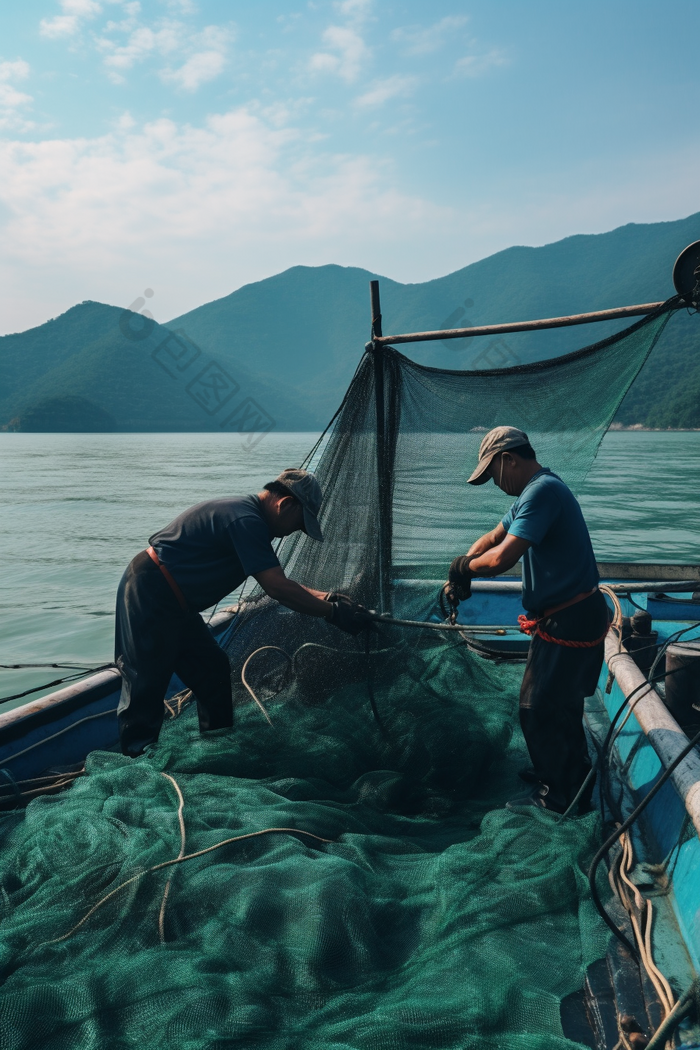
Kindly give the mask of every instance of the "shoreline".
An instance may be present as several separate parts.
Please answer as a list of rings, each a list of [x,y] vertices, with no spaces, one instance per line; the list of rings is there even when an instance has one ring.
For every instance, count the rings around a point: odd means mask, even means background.
[[[684,427],[680,428],[668,427],[663,428],[659,427],[651,427],[641,424],[636,424],[626,425],[613,422],[608,428],[608,432],[631,432],[680,433],[700,432],[700,427]]]
[[[148,430],[58,430],[54,431],[36,430],[24,430],[0,424],[0,434],[41,435],[121,435],[138,434],[148,436],[164,434],[203,434],[222,434],[221,430]],[[700,427],[651,427],[641,424],[628,425],[613,423],[607,429],[606,433],[622,433],[626,432],[639,433],[700,433]],[[260,433],[264,434],[275,433],[279,436],[283,434],[306,434],[317,435],[323,432],[317,429],[300,428],[295,429],[254,432],[230,432],[229,436],[245,436]],[[487,433],[487,427],[473,427],[468,433]]]

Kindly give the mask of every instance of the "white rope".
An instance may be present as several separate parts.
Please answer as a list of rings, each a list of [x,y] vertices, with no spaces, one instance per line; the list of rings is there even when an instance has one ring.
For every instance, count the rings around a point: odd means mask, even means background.
[[[243,684],[250,695],[263,714],[270,727],[273,724],[264,706],[255,693],[247,681],[245,672],[252,658],[264,650],[275,650],[282,653],[291,664],[293,660],[286,651],[277,646],[271,645],[266,645],[260,647],[252,652],[246,659],[241,670],[241,679]]]
[[[180,832],[181,841],[180,850],[176,859],[181,860],[185,853],[185,842],[186,836],[183,812],[184,808],[184,798],[180,788],[175,779],[170,775],[166,773],[161,774],[174,785],[178,798],[178,810],[177,814]],[[165,943],[164,924],[166,906],[172,880],[168,879],[165,887],[159,915],[158,929],[161,943]]]
[[[652,941],[653,907],[651,900],[644,898],[639,889],[631,880],[630,875],[634,862],[634,856],[631,838],[627,833],[620,837],[621,852],[617,861],[610,870],[609,877],[613,889],[617,894],[629,916],[642,963],[657,994],[665,1019],[675,1006],[675,998],[668,982],[654,961]]]
[[[100,908],[109,900],[129,885],[147,875],[157,871],[207,854],[232,843],[272,833],[289,833],[303,835],[328,844],[334,841],[298,828],[278,827],[264,829],[227,838],[207,848],[154,865],[136,874],[115,888],[98,901],[72,929],[60,937],[41,943],[36,947],[41,948],[51,944],[61,943],[69,938]]]

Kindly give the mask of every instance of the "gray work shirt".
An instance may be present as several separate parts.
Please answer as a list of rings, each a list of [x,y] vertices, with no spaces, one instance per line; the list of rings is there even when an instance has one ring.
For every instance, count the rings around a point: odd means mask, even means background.
[[[165,527],[150,537],[149,542],[180,588],[190,608],[200,610],[213,606],[252,575],[280,565],[271,545],[272,537],[265,519],[261,499],[255,495],[205,501],[186,510]]]

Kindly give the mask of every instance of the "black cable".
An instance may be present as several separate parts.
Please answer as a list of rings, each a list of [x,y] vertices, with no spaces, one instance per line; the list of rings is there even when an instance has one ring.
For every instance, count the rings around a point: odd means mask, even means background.
[[[661,645],[652,665],[649,672],[648,679],[650,678],[661,659],[665,654],[670,645],[675,643],[682,635],[696,628],[700,627],[700,622],[696,622],[691,625],[675,632],[667,638],[665,642]]]
[[[90,670],[84,665],[71,665],[59,663],[17,663],[13,664],[0,664],[0,669],[20,669],[47,668],[79,670]]]
[[[43,684],[16,694],[0,698],[0,704],[7,703],[46,689],[62,684],[66,682],[77,681],[91,674],[115,667],[116,666],[113,662],[95,668],[85,669],[75,674],[63,677],[48,683]]]
[[[374,691],[374,670],[370,650],[370,633],[367,629],[365,632],[365,653],[367,657],[368,665],[367,685],[368,689],[368,694],[373,715],[376,723],[381,733],[385,738],[388,736],[387,731],[380,717],[376,702]]]
[[[650,686],[659,681],[678,672],[681,668],[677,668],[670,671],[661,672],[650,679],[646,679],[631,691],[624,699],[611,720],[608,732],[602,746],[604,756],[611,744],[612,734],[618,719],[633,696],[646,686]],[[639,697],[632,706],[632,710],[636,704],[641,697]]]
[[[596,908],[606,924],[637,961],[639,957],[637,952],[611,918],[600,900],[596,884],[596,875],[598,866],[603,858],[618,840],[631,826],[667,781],[676,768],[700,741],[700,732],[699,730],[670,764],[656,783],[627,818],[603,844],[594,857],[589,870],[588,876],[591,895]]]

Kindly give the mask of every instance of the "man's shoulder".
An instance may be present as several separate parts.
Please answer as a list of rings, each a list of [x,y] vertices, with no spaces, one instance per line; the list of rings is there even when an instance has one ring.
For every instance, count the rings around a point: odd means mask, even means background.
[[[210,518],[225,524],[248,518],[252,520],[265,521],[260,499],[254,495],[224,497],[207,500],[193,506],[185,513],[198,518]]]
[[[533,500],[543,496],[561,498],[567,494],[571,495],[571,491],[559,476],[548,470],[543,470],[532,478],[521,495],[520,501]]]

